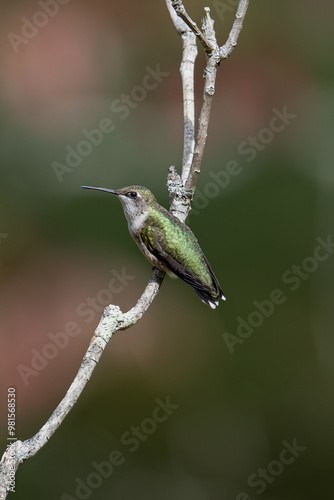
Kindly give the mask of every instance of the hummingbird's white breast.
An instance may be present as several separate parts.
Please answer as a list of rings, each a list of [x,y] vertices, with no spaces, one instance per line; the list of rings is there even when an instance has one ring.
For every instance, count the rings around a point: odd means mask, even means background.
[[[134,217],[131,217],[127,218],[128,222],[128,226],[130,233],[135,233],[137,234],[141,232],[144,223],[150,212],[146,211]]]

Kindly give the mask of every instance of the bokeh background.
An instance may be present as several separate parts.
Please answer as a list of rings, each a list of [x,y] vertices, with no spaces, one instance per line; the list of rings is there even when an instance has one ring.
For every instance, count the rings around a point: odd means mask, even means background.
[[[15,499],[90,498],[204,500],[238,499],[289,500],[331,498],[334,453],[333,408],[333,299],[334,255],[331,246],[321,251],[322,260],[312,258],[321,238],[326,242],[333,236],[334,83],[333,56],[333,29],[334,3],[329,0],[285,0],[251,3],[239,44],[230,59],[221,64],[202,170],[189,223],[218,276],[228,300],[214,312],[200,302],[187,284],[167,278],[149,311],[136,326],[113,337],[79,401],[48,444],[36,456],[18,468]],[[1,2],[0,97],[0,212],[1,444],[6,448],[6,400],[8,387],[15,387],[17,398],[17,438],[26,440],[37,432],[63,397],[75,375],[104,306],[110,300],[126,311],[137,301],[146,284],[152,269],[130,238],[120,204],[104,194],[80,190],[82,183],[115,188],[137,183],[149,187],[162,205],[167,206],[166,176],[170,164],[180,168],[182,151],[182,106],[179,71],[181,45],[163,1],[90,1],[46,2],[50,13],[45,19],[38,1]],[[209,2],[197,0],[185,3],[192,17],[200,23],[204,6],[210,5],[220,45],[224,42],[234,19],[233,0]],[[95,475],[94,463],[108,462],[111,451],[118,450],[125,460],[106,479]],[[149,421],[159,398],[179,407],[153,430]],[[121,439],[135,425],[147,430],[135,451]],[[196,69],[197,114],[201,98],[204,57],[200,49]],[[160,70],[157,87],[146,92],[140,89],[147,73]],[[277,462],[287,443],[300,447],[287,465]],[[98,145],[84,146],[85,133],[102,126],[109,131],[93,136]],[[280,131],[268,131],[274,114],[285,112],[285,122]],[[227,165],[232,159],[239,165],[238,174],[226,179]],[[280,289],[281,304],[270,305],[273,296]],[[111,278],[120,275],[114,289],[106,292]],[[249,137],[255,137],[257,147],[250,153]],[[69,169],[65,157],[71,150],[72,164]],[[56,346],[54,338],[64,338],[62,348]],[[214,173],[226,181],[214,184]],[[266,316],[253,301],[267,307]],[[31,19],[44,26],[34,30]],[[130,95],[130,104],[119,106]]]

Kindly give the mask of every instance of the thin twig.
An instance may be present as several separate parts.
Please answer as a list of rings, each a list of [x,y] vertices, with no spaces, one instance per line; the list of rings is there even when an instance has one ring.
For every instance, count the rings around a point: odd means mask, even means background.
[[[207,38],[215,49],[209,54],[207,52],[207,62],[204,74],[204,84],[203,97],[199,120],[198,130],[196,140],[195,150],[191,167],[185,186],[187,191],[193,194],[196,186],[197,180],[200,170],[206,142],[212,103],[213,98],[215,91],[215,83],[218,66],[220,62],[219,49],[214,29],[214,22],[211,18],[209,8],[205,8],[205,13],[203,21],[202,28]]]
[[[226,59],[230,56],[234,49],[237,44],[240,33],[242,29],[244,20],[246,15],[249,4],[249,0],[240,0],[239,3],[235,19],[227,41],[220,49],[220,55],[221,59]]]
[[[210,43],[210,42],[197,26],[197,25],[191,18],[188,14],[183,4],[182,0],[171,0],[172,5],[175,11],[180,18],[186,23],[203,45],[205,51],[209,53],[213,50],[213,48]]]
[[[194,73],[195,61],[198,53],[195,35],[190,28],[176,13],[172,5],[172,0],[166,0],[166,4],[174,26],[179,35],[181,36],[183,45],[182,58],[180,69],[182,84],[184,127],[184,132],[182,170],[182,178],[184,185],[188,177],[193,159],[195,144],[195,114],[194,91]]]
[[[207,63],[204,75],[204,88],[202,104],[199,120],[198,130],[190,168],[187,169],[186,175],[182,176],[185,189],[189,197],[189,205],[194,192],[197,180],[200,170],[206,141],[212,101],[215,90],[215,84],[217,68],[220,61],[219,47],[217,43],[213,26],[213,21],[210,16],[210,9],[206,7],[201,31],[189,16],[181,0],[171,0],[171,3],[176,13],[185,22],[198,38],[204,47],[207,58]]]
[[[187,13],[182,0],[171,0],[171,3],[177,14],[189,27],[193,31],[204,47],[207,58],[207,64],[204,73],[204,91],[194,152],[190,170],[188,170],[188,174],[184,181],[185,189],[191,199],[195,189],[198,176],[200,172],[207,136],[213,96],[215,92],[215,85],[217,68],[221,60],[229,57],[237,43],[243,24],[249,3],[249,0],[240,0],[233,25],[226,43],[221,47],[218,46],[213,25],[214,23],[210,16],[210,9],[206,7],[203,21],[202,32],[197,26]]]

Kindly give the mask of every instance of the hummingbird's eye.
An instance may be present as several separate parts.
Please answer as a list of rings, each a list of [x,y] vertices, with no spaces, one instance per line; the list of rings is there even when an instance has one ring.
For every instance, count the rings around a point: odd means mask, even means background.
[[[135,199],[137,196],[137,192],[133,191],[130,191],[128,194],[129,197],[133,199]]]

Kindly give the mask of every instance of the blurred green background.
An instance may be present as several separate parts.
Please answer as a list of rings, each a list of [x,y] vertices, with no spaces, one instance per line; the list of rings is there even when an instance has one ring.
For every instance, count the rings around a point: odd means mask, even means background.
[[[184,282],[167,279],[147,314],[136,326],[113,337],[79,401],[48,444],[18,470],[15,499],[169,499],[214,500],[229,499],[298,500],[331,498],[334,452],[333,409],[333,292],[334,258],[332,246],[319,250],[319,241],[333,237],[334,73],[332,60],[334,3],[330,1],[283,0],[267,2],[252,1],[236,51],[220,68],[203,166],[189,223],[211,263],[228,299],[214,312],[204,305]],[[146,284],[152,269],[130,238],[120,204],[104,194],[80,190],[82,184],[117,188],[136,183],[149,187],[162,205],[168,207],[166,177],[170,164],[180,169],[183,132],[179,69],[182,43],[173,28],[164,2],[72,1],[47,4],[50,14],[45,18],[37,1],[1,3],[0,96],[0,234],[1,422],[2,450],[6,445],[6,388],[17,388],[17,438],[26,440],[37,432],[66,392],[77,371],[104,306],[111,300],[125,311],[133,306]],[[194,0],[185,4],[193,18],[199,23],[205,6],[210,6],[220,44],[224,43],[234,18],[233,0],[209,2]],[[150,420],[159,400],[169,400],[176,408],[166,420],[155,424]],[[93,465],[108,461],[113,450],[120,451],[123,461],[103,478]],[[205,59],[200,49],[196,69],[197,114],[201,98]],[[124,432],[133,433],[133,425],[144,432],[134,451],[124,440]],[[146,75],[154,70],[163,73],[154,89],[142,91]],[[111,277],[122,275],[115,290],[106,292]],[[227,173],[231,160],[238,167],[233,176]],[[120,110],[120,102],[130,95],[130,103]],[[100,124],[109,131],[93,135]],[[72,338],[60,333],[75,327]],[[66,155],[71,151],[72,166],[66,165]],[[299,449],[285,453],[286,443]],[[87,133],[97,143],[87,146]],[[27,19],[41,25],[36,32]],[[54,339],[64,338],[58,349]]]

